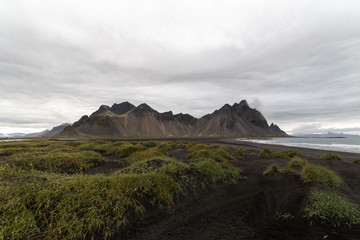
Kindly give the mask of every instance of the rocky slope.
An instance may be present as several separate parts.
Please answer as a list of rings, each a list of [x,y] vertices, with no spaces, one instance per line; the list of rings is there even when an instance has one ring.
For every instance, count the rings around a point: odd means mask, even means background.
[[[64,123],[60,125],[52,128],[53,129],[49,130],[48,129],[44,131],[35,133],[31,133],[24,136],[26,137],[50,137],[60,133],[64,130],[64,128],[71,125],[72,124],[66,123]]]
[[[84,116],[71,126],[66,127],[59,136],[64,137],[87,136],[105,136],[128,137],[168,137],[175,136],[179,137],[198,136],[286,136],[288,135],[274,124],[269,126],[264,116],[256,109],[250,108],[245,99],[240,102],[232,105],[226,104],[221,108],[213,112],[198,119],[188,114],[173,114],[171,111],[162,113],[156,111],[146,104],[142,104],[136,107],[128,102],[124,102],[119,104],[115,104],[111,107],[103,105],[95,112],[89,116]]]

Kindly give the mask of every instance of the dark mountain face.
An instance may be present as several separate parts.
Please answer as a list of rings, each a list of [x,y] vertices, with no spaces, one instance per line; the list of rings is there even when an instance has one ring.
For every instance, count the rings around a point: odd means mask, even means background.
[[[270,129],[271,130],[275,133],[281,136],[288,136],[288,134],[279,128],[276,124],[272,123],[271,122]]]
[[[236,113],[237,114],[241,117],[247,120],[253,124],[259,127],[267,129],[269,128],[268,124],[265,118],[260,112],[255,109],[250,108],[246,100],[243,100],[238,104],[235,103],[232,107]]]
[[[124,103],[116,104],[116,103],[112,105],[111,109],[110,110],[114,113],[119,115],[124,114],[131,110],[135,108],[136,107],[132,104],[128,102],[122,102]]]
[[[60,134],[63,136],[79,134],[83,136],[112,136],[127,137],[131,136],[148,137],[187,136],[284,136],[284,132],[275,125],[277,128],[273,127],[269,127],[265,118],[260,112],[255,109],[250,108],[245,99],[239,103],[235,103],[232,107],[228,104],[210,114],[206,115],[199,119],[195,118],[188,114],[178,114],[174,115],[171,111],[160,113],[153,109],[145,103],[136,107],[128,102],[118,104],[114,104],[111,108],[105,105],[103,105],[89,117],[84,115],[79,121],[75,122],[71,128],[67,128]]]

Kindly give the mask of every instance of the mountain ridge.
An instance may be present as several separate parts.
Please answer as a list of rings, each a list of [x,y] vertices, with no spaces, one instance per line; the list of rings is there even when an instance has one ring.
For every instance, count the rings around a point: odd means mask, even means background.
[[[59,137],[90,136],[138,137],[173,137],[214,136],[237,136],[241,137],[268,136],[289,136],[276,125],[269,126],[264,116],[257,110],[250,107],[245,99],[240,102],[232,105],[227,104],[211,113],[198,118],[183,113],[175,114],[171,111],[160,113],[145,103],[140,104],[136,107],[127,101],[119,104],[114,104],[110,107],[105,105],[101,105],[98,110],[93,113],[89,116],[85,115],[83,116],[71,126],[66,127],[59,135]]]

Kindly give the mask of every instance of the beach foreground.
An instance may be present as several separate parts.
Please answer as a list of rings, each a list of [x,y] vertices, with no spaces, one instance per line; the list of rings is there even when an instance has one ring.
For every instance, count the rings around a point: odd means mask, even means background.
[[[360,234],[360,215],[358,207],[360,203],[360,164],[352,163],[360,158],[360,154],[340,153],[326,156],[330,159],[320,160],[328,151],[240,142],[233,139],[203,138],[202,139],[154,140],[102,141],[40,141],[24,143],[1,143],[0,150],[2,192],[0,206],[2,226],[0,230],[1,238],[11,239],[38,238],[50,233],[49,238],[56,236],[60,238],[113,239],[357,239]],[[41,164],[29,156],[37,156],[45,162],[53,159],[43,157],[50,152],[55,155],[60,152],[77,153],[76,157],[59,155],[50,165]],[[69,162],[72,158],[80,159],[86,153],[85,161],[64,165],[55,163],[65,159]],[[59,223],[63,220],[54,218],[51,222],[52,213],[71,222],[67,229]],[[20,227],[16,221],[6,217],[10,214],[15,218],[22,218],[27,228]],[[10,209],[10,204],[21,204],[25,211]],[[91,213],[99,221],[95,224],[85,217]],[[19,197],[25,200],[32,197],[30,202],[16,202],[13,197]],[[129,200],[129,204],[119,204],[123,199],[120,194]],[[122,207],[124,211],[114,211],[115,206]],[[42,205],[44,200],[50,201],[49,206]],[[26,191],[31,188],[40,192]],[[122,181],[122,185],[113,186]],[[109,201],[112,207],[106,207]],[[335,160],[337,155],[343,157]],[[49,209],[50,205],[57,210]],[[37,219],[42,215],[45,219]],[[64,212],[68,207],[70,212]],[[18,185],[22,186],[21,192]],[[48,189],[45,195],[44,189]],[[33,221],[30,225],[27,221]]]

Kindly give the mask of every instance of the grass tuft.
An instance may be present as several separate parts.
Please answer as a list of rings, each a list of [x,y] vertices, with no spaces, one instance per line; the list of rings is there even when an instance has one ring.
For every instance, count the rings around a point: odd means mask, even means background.
[[[301,176],[304,180],[306,182],[315,182],[326,186],[333,187],[338,187],[342,185],[343,183],[342,179],[333,171],[325,167],[315,165],[311,164],[307,164],[309,165],[304,166]]]
[[[236,149],[233,153],[235,155],[239,156],[243,156],[244,154],[244,148],[240,147]]]
[[[263,172],[263,175],[273,174],[280,173],[280,171],[276,165],[271,165],[268,169]]]
[[[131,163],[150,159],[166,155],[166,152],[161,149],[155,147],[146,150],[133,152],[127,159],[128,162]]]
[[[202,173],[210,177],[213,183],[221,182],[225,182],[229,181],[234,182],[239,178],[240,174],[240,170],[230,164],[217,162],[211,159],[205,159],[207,160],[202,160],[194,163],[193,166]]]
[[[219,149],[210,149],[212,150],[206,149],[201,149],[193,152],[189,154],[188,159],[193,160],[198,160],[211,159],[219,162],[224,161],[225,161],[228,159],[233,159],[233,158],[228,152],[228,151],[222,148],[217,148]]]
[[[336,160],[344,162],[346,162],[342,157],[337,154],[333,153],[328,153],[324,155],[319,159],[322,160]]]
[[[358,160],[353,161],[353,163],[360,164],[360,159],[356,159]]]
[[[288,164],[288,166],[292,168],[295,167],[303,167],[308,164],[307,160],[304,159],[299,157],[294,157]]]
[[[203,144],[194,144],[196,145],[191,145],[185,149],[189,152],[193,152],[201,150],[209,150],[209,147],[207,145]]]
[[[356,204],[351,202],[347,199],[336,193],[332,192],[322,191],[317,190],[313,191],[309,198],[308,202],[304,209],[304,217],[305,217],[311,220],[311,223],[315,221],[325,225],[329,225],[335,227],[343,227],[345,226],[351,228],[352,225],[356,224],[360,224],[360,213],[359,208]]]
[[[271,155],[271,151],[268,149],[267,148],[263,149],[259,154],[258,157],[266,159],[269,159]]]

